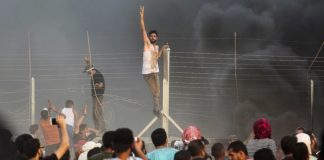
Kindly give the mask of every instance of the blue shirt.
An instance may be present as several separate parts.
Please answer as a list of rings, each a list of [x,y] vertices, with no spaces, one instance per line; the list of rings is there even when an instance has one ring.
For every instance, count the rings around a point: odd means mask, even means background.
[[[150,160],[173,160],[175,153],[179,150],[177,150],[173,148],[158,148],[160,149],[156,149],[152,151],[147,154],[147,158]]]

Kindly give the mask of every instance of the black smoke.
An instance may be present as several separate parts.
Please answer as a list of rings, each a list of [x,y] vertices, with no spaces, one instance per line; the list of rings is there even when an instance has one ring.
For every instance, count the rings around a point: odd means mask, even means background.
[[[316,82],[316,93],[321,94],[322,90],[320,80],[318,76],[321,72],[314,69],[308,72],[308,67],[320,46],[323,39],[324,31],[324,24],[323,20],[324,14],[324,1],[316,0],[293,0],[289,1],[271,0],[262,1],[252,0],[221,0],[208,3],[201,7],[195,22],[196,37],[206,37],[200,41],[197,47],[198,51],[211,51],[220,52],[229,51],[234,54],[234,32],[237,32],[237,44],[238,62],[237,60],[238,92],[239,97],[236,104],[228,107],[233,107],[235,111],[234,122],[235,132],[239,134],[243,132],[247,134],[251,129],[251,125],[256,118],[261,117],[266,117],[272,120],[275,132],[278,137],[293,132],[294,128],[299,125],[306,126],[311,129],[309,102],[309,92],[307,75],[311,72],[311,76]],[[322,101],[317,94],[315,108],[315,120],[321,120],[320,116],[323,111],[319,105]],[[234,66],[227,67],[226,72],[230,74],[234,74]],[[225,86],[236,82],[224,80],[219,83]],[[227,38],[227,40],[210,38],[212,37]],[[226,75],[225,78],[234,78],[234,76]],[[216,85],[212,81],[211,86]],[[233,60],[228,63],[235,63]],[[315,65],[320,65],[318,61]],[[314,126],[319,126],[317,122]],[[314,129],[319,131],[319,127]],[[217,53],[213,56],[217,57]]]

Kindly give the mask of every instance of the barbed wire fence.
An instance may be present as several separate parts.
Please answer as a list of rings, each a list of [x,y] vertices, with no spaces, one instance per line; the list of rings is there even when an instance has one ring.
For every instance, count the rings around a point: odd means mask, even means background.
[[[227,130],[219,131],[214,126],[226,127],[235,123],[235,115],[231,114],[235,111],[237,94],[240,101],[252,96],[265,96],[282,91],[293,91],[297,96],[278,97],[277,101],[272,99],[271,105],[285,104],[290,105],[297,101],[308,105],[309,95],[309,89],[307,75],[308,65],[314,58],[315,53],[310,56],[303,56],[286,52],[286,50],[257,50],[244,48],[240,49],[240,43],[271,42],[275,44],[283,40],[276,40],[245,38],[237,38],[238,43],[237,64],[234,63],[234,44],[228,44],[228,48],[208,52],[196,50],[188,51],[177,49],[176,44],[172,44],[171,48],[170,79],[170,114],[181,126],[185,127],[191,124],[195,124],[206,130],[212,130],[210,135],[220,132],[222,136],[234,132],[229,126]],[[94,64],[104,75],[107,85],[105,102],[107,106],[105,110],[106,119],[111,129],[124,125],[133,126],[137,124],[127,118],[123,119],[119,117],[134,115],[139,118],[139,123],[145,123],[145,116],[151,116],[152,103],[149,91],[141,76],[142,58],[141,46],[128,52],[123,49],[112,51],[107,46],[103,47],[95,43],[104,44],[109,37],[92,37],[94,46],[92,60]],[[48,98],[59,104],[63,104],[66,99],[75,99],[78,105],[88,104],[91,108],[89,93],[91,86],[89,79],[82,71],[84,66],[83,59],[87,52],[84,38],[75,38],[80,44],[61,49],[60,42],[51,44],[54,40],[31,36],[31,65],[32,75],[36,80],[36,116],[41,109],[46,106]],[[9,49],[2,49],[0,57],[0,71],[2,75],[0,79],[0,102],[2,115],[6,115],[6,122],[11,126],[17,128],[18,132],[27,132],[30,120],[29,100],[28,51]],[[311,69],[317,74],[312,74],[313,78],[317,79],[315,87],[321,87],[324,75],[324,57],[318,56]],[[234,38],[228,37],[223,38],[219,37],[164,37],[164,41],[198,41],[202,40],[234,41]],[[320,42],[314,41],[283,41],[291,45],[319,46]],[[137,37],[120,37],[122,41],[138,43],[142,40]],[[178,134],[174,129],[170,128],[171,134]],[[40,44],[45,44],[50,47],[46,48]]]

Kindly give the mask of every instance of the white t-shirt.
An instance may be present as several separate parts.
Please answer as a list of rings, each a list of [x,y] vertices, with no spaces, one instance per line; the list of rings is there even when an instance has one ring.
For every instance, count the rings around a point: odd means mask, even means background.
[[[65,121],[67,125],[74,126],[74,114],[72,108],[63,108],[61,112],[62,113],[66,116]]]
[[[143,52],[143,61],[142,74],[158,73],[159,71],[158,61],[158,57],[159,47],[152,44],[150,44],[150,47],[148,51]]]

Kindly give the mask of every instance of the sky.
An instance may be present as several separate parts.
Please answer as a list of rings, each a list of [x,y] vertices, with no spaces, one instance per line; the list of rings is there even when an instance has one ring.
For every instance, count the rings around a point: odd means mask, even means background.
[[[184,128],[189,125],[197,125],[207,137],[223,139],[232,134],[236,134],[242,139],[247,136],[254,121],[261,117],[269,118],[272,125],[275,138],[291,133],[298,126],[305,126],[311,128],[309,81],[308,76],[315,81],[314,126],[316,132],[320,131],[323,110],[321,106],[322,86],[321,54],[310,70],[309,67],[321,45],[324,33],[323,10],[324,2],[319,0],[267,0],[263,1],[251,0],[166,0],[162,1],[152,0],[148,1],[112,0],[61,0],[55,1],[45,0],[2,0],[0,4],[0,61],[1,69],[0,88],[1,92],[0,99],[1,112],[6,122],[17,133],[27,132],[30,119],[29,97],[29,48],[31,52],[31,74],[36,80],[36,120],[39,120],[39,111],[46,106],[48,98],[61,109],[66,99],[73,99],[79,112],[84,104],[89,105],[89,115],[85,122],[92,124],[91,112],[90,79],[83,72],[83,57],[88,54],[87,31],[90,37],[90,47],[94,64],[104,75],[107,86],[104,111],[108,129],[115,129],[119,127],[129,127],[137,133],[153,118],[151,94],[141,75],[142,51],[143,45],[139,25],[139,5],[145,5],[145,19],[147,30],[156,29],[159,33],[159,44],[169,43],[171,48],[170,85],[170,115]],[[170,124],[170,135],[179,137],[179,132]],[[162,71],[163,59],[158,62]],[[160,83],[162,87],[162,73],[160,73]],[[152,127],[160,127],[159,122]]]

